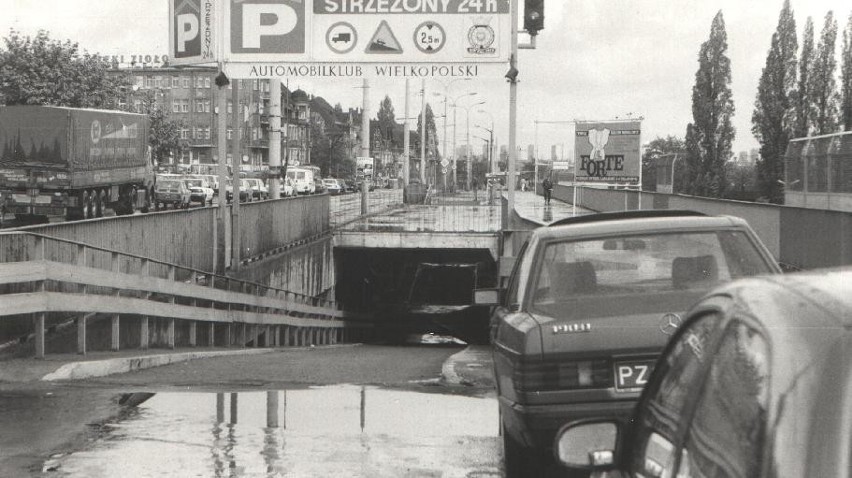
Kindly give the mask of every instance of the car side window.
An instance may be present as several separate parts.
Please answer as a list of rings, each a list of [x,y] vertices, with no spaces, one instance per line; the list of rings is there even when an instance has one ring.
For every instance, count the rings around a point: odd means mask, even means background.
[[[764,436],[769,386],[769,351],[768,344],[762,335],[755,329],[735,319],[726,329],[707,375],[705,388],[701,395],[687,434],[679,477],[702,476],[741,478],[760,476],[762,458],[761,453]],[[693,474],[691,470],[701,471]]]
[[[674,461],[677,445],[678,427],[682,425],[688,401],[702,381],[712,354],[711,350],[721,317],[714,313],[708,313],[686,325],[669,347],[666,354],[656,365],[655,376],[660,378],[650,382],[639,407],[633,431],[634,436],[630,442],[635,444],[630,453],[630,468],[636,476],[673,476]]]

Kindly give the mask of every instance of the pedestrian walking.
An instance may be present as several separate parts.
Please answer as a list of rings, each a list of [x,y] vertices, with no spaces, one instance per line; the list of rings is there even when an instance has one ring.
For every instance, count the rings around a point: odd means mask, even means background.
[[[550,204],[551,196],[551,191],[553,186],[549,176],[544,178],[542,185],[545,202],[545,204]]]
[[[474,195],[474,200],[478,200],[478,186],[479,186],[478,182],[476,178],[472,178],[471,183],[471,187],[473,191]]]
[[[527,190],[527,181],[525,178],[521,178],[520,184],[521,188],[521,191],[526,192]]]

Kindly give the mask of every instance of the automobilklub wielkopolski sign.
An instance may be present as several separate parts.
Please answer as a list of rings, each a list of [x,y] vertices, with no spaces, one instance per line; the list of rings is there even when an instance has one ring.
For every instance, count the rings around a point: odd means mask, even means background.
[[[219,55],[229,76],[240,78],[297,77],[362,78],[478,77],[503,73],[510,54],[511,24],[510,0],[170,0],[170,25],[171,55],[183,64],[211,63],[209,56],[198,52],[198,45],[219,45]]]

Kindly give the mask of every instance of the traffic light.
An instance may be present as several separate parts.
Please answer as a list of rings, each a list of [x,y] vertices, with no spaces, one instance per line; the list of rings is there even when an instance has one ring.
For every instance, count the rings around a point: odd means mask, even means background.
[[[544,28],[544,0],[524,0],[525,4],[524,11],[524,29],[531,35],[535,35]]]

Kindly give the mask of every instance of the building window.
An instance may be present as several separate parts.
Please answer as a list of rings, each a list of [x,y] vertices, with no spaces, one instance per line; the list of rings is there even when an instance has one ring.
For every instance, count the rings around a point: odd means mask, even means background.
[[[184,88],[188,89],[190,86],[190,78],[188,77],[184,77],[183,80],[183,88]]]
[[[203,100],[204,112],[209,113],[210,113],[211,109],[211,101],[209,100],[205,100],[204,102]]]
[[[173,100],[173,102],[172,109],[174,113],[179,113],[181,105],[180,104],[180,100]]]
[[[259,89],[259,80],[255,79],[254,81],[253,79],[253,87],[254,91],[258,91]]]
[[[181,107],[183,113],[188,113],[189,111],[189,100],[187,99],[183,100],[182,101]]]
[[[180,131],[180,138],[183,139],[189,139],[189,129],[187,128],[181,128]]]
[[[127,106],[127,100],[124,98],[119,98],[117,102],[118,108],[121,110],[125,110]]]
[[[211,128],[208,127],[203,129],[204,131],[204,139],[211,139]]]
[[[146,77],[145,80],[145,84],[146,88],[153,88],[154,86],[154,78],[152,77]]]
[[[172,88],[179,88],[180,86],[180,78],[178,77],[172,77]]]
[[[229,140],[231,140],[233,135],[233,128],[227,128],[226,137]]]
[[[227,112],[228,114],[232,114],[233,110],[233,102],[230,100],[228,100],[227,105]]]
[[[210,88],[211,86],[211,80],[209,77],[205,77],[207,78],[204,78],[204,87],[206,88]]]

